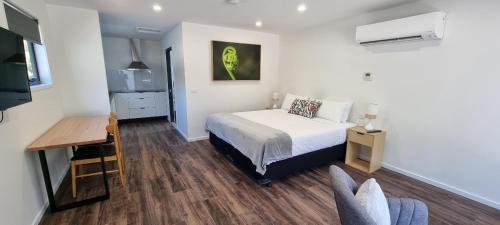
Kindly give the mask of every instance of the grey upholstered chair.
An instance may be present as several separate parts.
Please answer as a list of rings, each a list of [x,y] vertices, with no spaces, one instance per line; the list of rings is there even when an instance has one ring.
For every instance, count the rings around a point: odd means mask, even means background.
[[[330,172],[333,188],[334,195],[339,215],[342,225],[377,225],[362,206],[354,197],[355,194],[358,188],[358,184],[347,174],[343,170],[333,164],[330,168]],[[428,210],[426,205],[422,202],[414,199],[402,198],[388,198],[388,202],[391,220],[391,225],[428,225]]]

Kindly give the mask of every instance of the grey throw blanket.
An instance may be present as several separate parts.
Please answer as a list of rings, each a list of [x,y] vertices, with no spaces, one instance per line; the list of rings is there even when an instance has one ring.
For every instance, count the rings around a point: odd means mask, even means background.
[[[276,161],[292,157],[292,139],[288,134],[282,131],[257,123],[251,121],[236,115],[228,113],[222,113],[218,114],[214,114],[209,116],[206,123],[206,129],[220,138],[230,144],[251,160],[256,167],[256,171],[261,174],[265,174],[267,164]]]

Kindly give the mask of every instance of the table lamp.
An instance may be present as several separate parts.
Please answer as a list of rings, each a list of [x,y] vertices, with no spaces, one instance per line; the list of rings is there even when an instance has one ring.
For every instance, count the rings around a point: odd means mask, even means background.
[[[369,105],[368,103],[368,109],[366,113],[365,114],[365,118],[369,119],[368,120],[368,123],[366,124],[364,128],[368,131],[373,130],[374,128],[372,124],[372,120],[376,119],[378,113],[379,107],[379,105],[374,103],[370,103]]]
[[[272,96],[273,104],[272,109],[277,109],[278,107],[278,106],[279,94],[278,92],[273,92]]]

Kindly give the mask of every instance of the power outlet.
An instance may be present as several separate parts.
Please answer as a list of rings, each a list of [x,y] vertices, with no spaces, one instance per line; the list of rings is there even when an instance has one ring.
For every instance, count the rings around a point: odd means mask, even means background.
[[[364,74],[363,75],[363,80],[366,81],[373,81],[373,75],[370,73],[366,73]]]

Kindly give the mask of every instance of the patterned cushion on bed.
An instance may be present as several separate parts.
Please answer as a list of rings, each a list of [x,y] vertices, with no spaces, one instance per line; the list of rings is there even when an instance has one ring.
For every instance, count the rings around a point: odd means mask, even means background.
[[[289,113],[298,115],[303,116],[308,118],[312,118],[315,117],[319,107],[321,106],[321,102],[316,100],[304,99],[295,99],[290,108]]]

